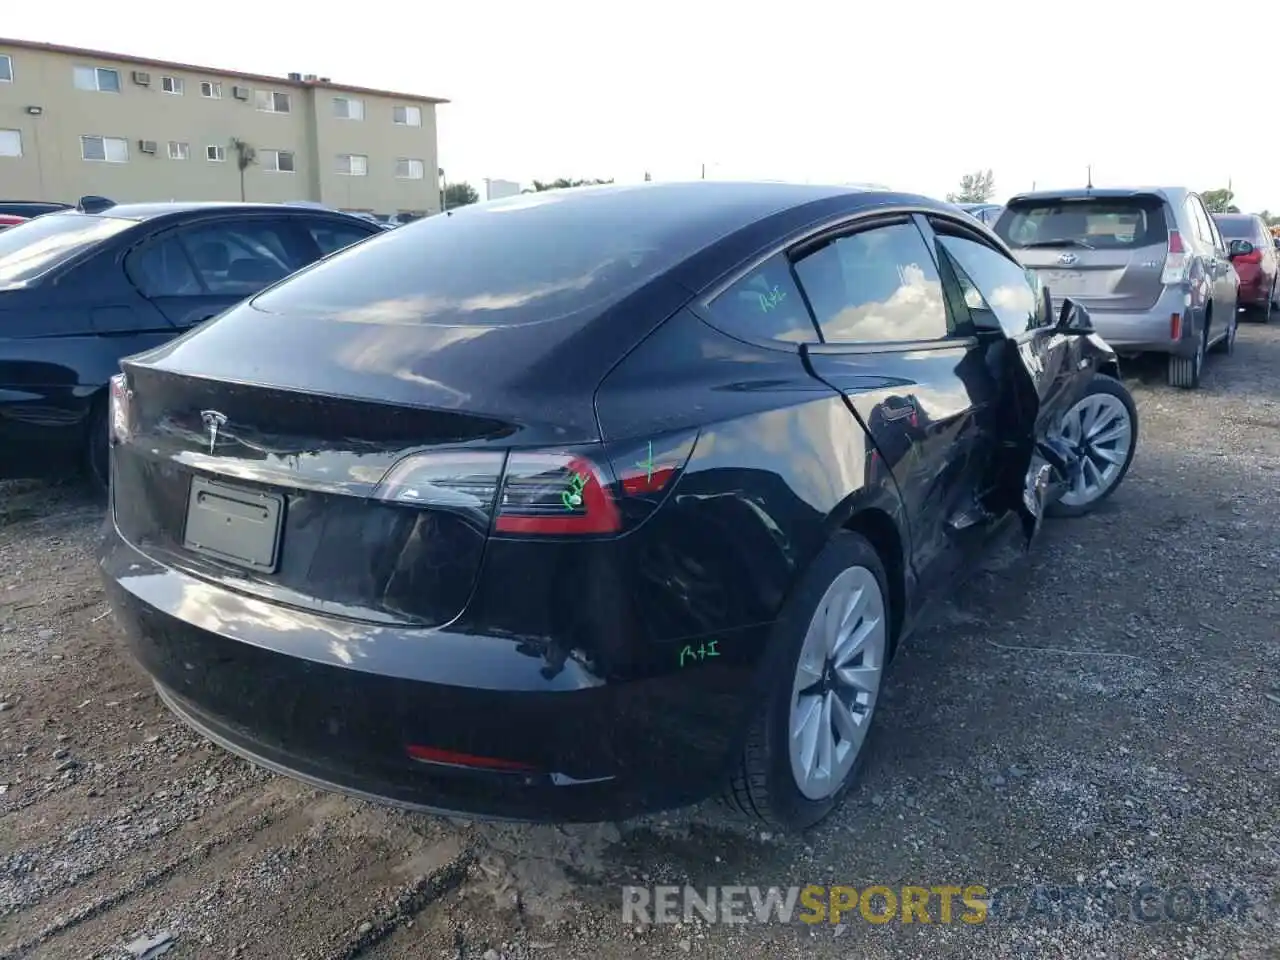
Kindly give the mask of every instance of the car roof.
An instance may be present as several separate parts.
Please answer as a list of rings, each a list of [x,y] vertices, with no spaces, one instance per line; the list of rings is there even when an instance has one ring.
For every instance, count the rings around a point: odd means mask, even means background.
[[[1192,191],[1182,187],[1166,187],[1156,186],[1136,187],[1082,188],[1074,188],[1059,190],[1044,190],[1019,193],[1009,199],[1008,204],[1040,200],[1047,200],[1120,199],[1146,195],[1155,195],[1172,202]]]
[[[279,213],[283,209],[316,212],[318,208],[288,203],[261,203],[208,201],[204,202],[190,201],[121,203],[87,213],[75,209],[64,212],[134,220],[139,222],[172,215],[195,213],[247,212],[270,212]],[[343,216],[350,216],[325,207],[322,212]]]
[[[578,203],[612,217],[624,217],[633,210],[638,219],[649,220],[665,218],[699,220],[712,232],[723,236],[751,226],[781,212],[827,201],[845,199],[842,209],[854,214],[863,208],[891,205],[921,206],[941,212],[954,211],[954,207],[926,197],[870,186],[847,184],[804,184],[780,181],[693,181],[683,181],[596,185],[525,194],[452,209],[447,216],[467,216],[471,210],[518,210],[528,207],[531,214],[552,194],[560,211]]]

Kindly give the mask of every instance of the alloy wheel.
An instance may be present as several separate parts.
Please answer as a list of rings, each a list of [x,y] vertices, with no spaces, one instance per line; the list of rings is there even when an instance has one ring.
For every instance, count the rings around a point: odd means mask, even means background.
[[[862,748],[878,696],[885,663],[887,637],[886,606],[876,576],[867,567],[853,566],[840,573],[828,588],[810,621],[797,664],[793,685],[789,727],[789,752],[793,776],[800,792],[810,800],[825,800],[841,787]]]
[[[1067,411],[1061,423],[1060,434],[1075,452],[1077,460],[1070,488],[1061,496],[1061,503],[1070,507],[1085,506],[1101,498],[1115,482],[1128,459],[1134,439],[1133,425],[1128,410],[1120,399],[1107,393],[1094,393],[1083,398]],[[1197,363],[1202,355],[1202,350],[1197,356]]]

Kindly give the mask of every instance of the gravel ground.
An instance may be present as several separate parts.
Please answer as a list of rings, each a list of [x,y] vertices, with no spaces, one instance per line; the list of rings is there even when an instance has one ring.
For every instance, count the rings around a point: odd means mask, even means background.
[[[566,829],[469,823],[407,814],[318,792],[256,769],[201,741],[171,718],[122,648],[91,562],[100,510],[72,487],[0,484],[0,958],[37,957],[449,958],[800,957],[1279,957],[1280,745],[1280,325],[1243,327],[1236,356],[1212,361],[1200,393],[1174,392],[1151,369],[1130,371],[1142,418],[1141,448],[1125,485],[1098,516],[1050,523],[1032,555],[998,550],[961,596],[906,648],[892,672],[862,783],[842,811],[807,837],[775,839],[730,820],[714,805],[626,823]],[[1125,896],[1141,883],[1244,890],[1248,916],[1152,923],[1055,913],[1026,918],[1004,907],[985,924],[870,924],[856,914],[842,925],[630,925],[620,919],[622,884],[883,884],[1082,885]]]

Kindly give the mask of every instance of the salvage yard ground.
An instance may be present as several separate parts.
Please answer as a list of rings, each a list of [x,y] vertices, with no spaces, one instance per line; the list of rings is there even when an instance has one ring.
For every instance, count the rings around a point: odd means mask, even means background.
[[[726,819],[715,805],[622,824],[566,828],[482,824],[407,814],[322,793],[258,770],[193,736],[169,715],[124,650],[99,586],[92,557],[101,509],[71,486],[0,485],[0,958],[129,957],[124,945],[143,937],[168,936],[166,957],[359,958],[890,957],[1280,957],[1280,326],[1245,325],[1234,357],[1214,359],[1199,392],[1173,391],[1143,367],[1128,371],[1142,417],[1140,450],[1124,487],[1097,516],[1050,523],[1035,553],[1004,549],[904,652],[892,672],[861,786],[833,819],[804,838],[775,838]],[[1246,891],[1252,916],[1180,923],[1012,921],[979,925],[869,924],[855,915],[842,926],[634,926],[621,921],[622,884],[1077,884],[1128,889],[1142,882]]]

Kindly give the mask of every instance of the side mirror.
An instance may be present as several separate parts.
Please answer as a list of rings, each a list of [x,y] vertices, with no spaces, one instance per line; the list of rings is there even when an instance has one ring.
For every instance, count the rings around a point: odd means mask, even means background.
[[[1273,243],[1274,241],[1274,246],[1277,251],[1280,251],[1280,237],[1275,237]]]
[[[1094,329],[1089,312],[1086,308],[1067,297],[1063,301],[1056,328],[1057,332],[1075,334],[1087,334],[1092,333]]]
[[[1235,239],[1230,242],[1229,249],[1229,258],[1234,259],[1242,256],[1246,256],[1253,253],[1255,249],[1254,245],[1250,241],[1242,239]]]

